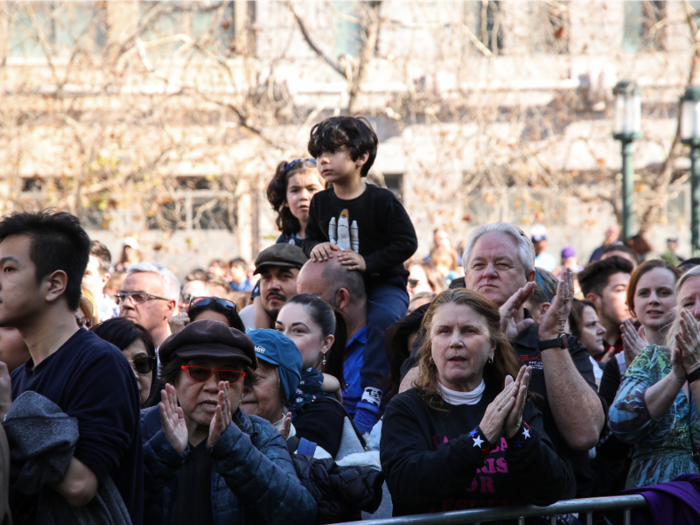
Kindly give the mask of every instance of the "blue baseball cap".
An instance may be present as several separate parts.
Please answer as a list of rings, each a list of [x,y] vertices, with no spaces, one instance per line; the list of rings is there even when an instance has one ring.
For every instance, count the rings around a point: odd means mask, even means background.
[[[303,364],[301,353],[294,342],[277,330],[269,329],[248,329],[245,334],[253,341],[257,358],[278,367],[278,373],[285,400],[290,401],[300,382]]]

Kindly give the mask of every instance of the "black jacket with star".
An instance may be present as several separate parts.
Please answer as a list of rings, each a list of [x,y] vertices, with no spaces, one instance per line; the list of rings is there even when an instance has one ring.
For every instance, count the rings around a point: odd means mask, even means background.
[[[448,411],[440,411],[428,406],[415,388],[396,396],[389,404],[384,418],[380,451],[382,466],[392,498],[394,516],[475,508],[525,504],[545,506],[554,503],[572,490],[574,481],[570,471],[556,453],[542,426],[542,415],[530,402],[526,403],[523,415],[523,425],[511,439],[500,437],[494,448],[490,447],[478,427],[488,405],[499,394],[496,389],[486,388],[479,403],[472,405],[447,405]]]
[[[311,202],[305,238],[302,247],[308,257],[316,244],[330,241],[329,228],[332,218],[338,227],[341,216],[347,214],[347,221],[351,236],[357,236],[357,249],[352,249],[364,257],[367,269],[364,275],[369,279],[401,276],[406,282],[408,272],[403,265],[417,251],[417,239],[414,227],[403,206],[391,191],[366,183],[366,190],[358,197],[351,200],[339,199],[332,188],[316,193]],[[358,229],[350,228],[355,221]]]

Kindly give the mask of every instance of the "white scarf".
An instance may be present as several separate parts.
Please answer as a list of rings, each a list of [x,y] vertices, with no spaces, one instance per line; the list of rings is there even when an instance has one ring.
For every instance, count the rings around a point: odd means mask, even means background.
[[[486,386],[483,378],[479,386],[470,392],[462,392],[453,390],[446,387],[439,382],[438,383],[439,390],[442,397],[445,402],[452,405],[476,405],[481,399]]]

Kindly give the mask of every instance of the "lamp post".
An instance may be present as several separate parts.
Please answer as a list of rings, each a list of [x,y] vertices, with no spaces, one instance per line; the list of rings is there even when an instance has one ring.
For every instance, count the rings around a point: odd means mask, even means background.
[[[700,255],[699,227],[700,217],[700,161],[700,116],[700,86],[689,86],[681,99],[681,143],[690,146],[691,172],[691,248],[693,257]]]
[[[640,90],[634,81],[621,80],[612,90],[615,98],[615,116],[613,134],[614,139],[621,141],[622,149],[622,211],[623,219],[622,238],[624,242],[632,235],[632,197],[634,181],[634,168],[633,164],[634,146],[633,141],[641,138],[641,105]]]

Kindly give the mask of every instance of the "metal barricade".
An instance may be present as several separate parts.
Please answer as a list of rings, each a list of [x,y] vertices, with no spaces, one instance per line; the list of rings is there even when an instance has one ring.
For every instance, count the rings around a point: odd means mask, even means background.
[[[593,525],[593,513],[601,511],[623,510],[624,525],[630,525],[630,509],[643,508],[647,506],[645,498],[640,495],[625,495],[610,497],[586,498],[560,501],[547,507],[525,506],[496,507],[398,517],[394,518],[362,521],[362,525],[465,525],[505,519],[517,519],[519,525],[524,524],[525,518],[543,516],[550,516],[551,525],[556,525],[556,515],[574,513],[579,513],[579,520],[586,525]]]

